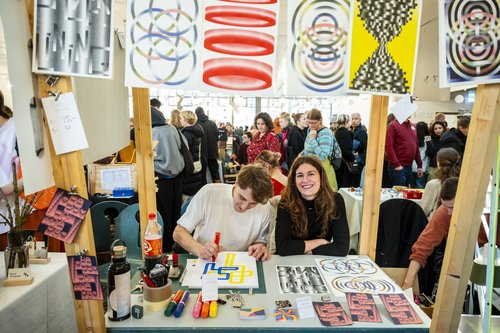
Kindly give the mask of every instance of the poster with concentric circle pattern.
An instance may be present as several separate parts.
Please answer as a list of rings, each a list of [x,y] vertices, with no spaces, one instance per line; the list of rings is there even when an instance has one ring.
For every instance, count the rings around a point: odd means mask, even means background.
[[[147,87],[190,90],[199,89],[200,79],[201,26],[203,19],[202,7],[199,0],[129,0],[127,4],[126,41],[126,66],[125,85],[133,87]]]
[[[447,87],[463,85],[495,83],[500,82],[500,0],[440,0],[439,4],[440,40],[440,87]]]
[[[287,50],[287,81],[286,93],[293,96],[308,95],[332,95],[345,93],[345,73],[347,46],[350,24],[350,7],[353,0],[288,0]]]

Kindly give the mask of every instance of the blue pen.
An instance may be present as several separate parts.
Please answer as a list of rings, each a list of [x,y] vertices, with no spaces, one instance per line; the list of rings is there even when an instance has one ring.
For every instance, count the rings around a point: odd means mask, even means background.
[[[176,318],[180,317],[182,313],[189,296],[189,292],[186,290],[183,295],[181,300],[178,304],[173,314]]]

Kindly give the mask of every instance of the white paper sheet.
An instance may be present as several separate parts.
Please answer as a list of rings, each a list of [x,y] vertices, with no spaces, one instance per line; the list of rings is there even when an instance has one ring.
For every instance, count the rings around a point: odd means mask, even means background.
[[[259,288],[259,283],[258,278],[257,267],[255,259],[246,252],[220,252],[214,263],[210,260],[197,259],[196,266],[192,267],[186,266],[188,270],[184,282],[189,284],[189,288],[201,288],[201,277],[205,274],[218,274],[218,288],[225,288],[241,289],[250,288]]]
[[[418,108],[416,103],[411,101],[411,96],[409,95],[404,95],[397,103],[392,106],[391,111],[399,122],[400,123],[402,123],[407,119],[415,112],[416,112]]]
[[[213,274],[206,274],[202,276],[202,300],[203,302],[208,301],[218,300],[218,279],[217,275]]]
[[[47,117],[53,143],[55,151],[57,155],[88,148],[88,144],[76,103],[73,92],[61,94],[57,100],[52,96],[41,99]]]
[[[117,168],[115,169],[105,169],[101,170],[101,188],[106,189],[112,190],[118,187],[132,187],[132,184],[130,168]]]
[[[312,298],[309,296],[304,296],[306,297],[302,297],[296,298],[296,303],[300,318],[300,319],[313,318],[315,317],[315,313],[312,302]]]

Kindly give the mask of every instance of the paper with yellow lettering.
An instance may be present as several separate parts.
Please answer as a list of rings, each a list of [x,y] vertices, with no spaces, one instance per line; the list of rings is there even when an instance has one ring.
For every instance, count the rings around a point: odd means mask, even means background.
[[[215,261],[199,259],[196,259],[196,263],[191,265],[186,264],[187,273],[182,285],[186,285],[190,288],[201,288],[202,276],[206,274],[218,274],[218,288],[244,289],[249,288],[259,288],[256,260],[246,252],[220,252]]]

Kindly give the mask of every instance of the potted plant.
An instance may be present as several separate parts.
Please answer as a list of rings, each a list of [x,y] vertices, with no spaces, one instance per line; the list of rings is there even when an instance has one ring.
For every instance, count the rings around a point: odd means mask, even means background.
[[[38,200],[43,193],[43,191],[28,197],[25,201],[20,198],[22,191],[19,187],[17,176],[17,172],[16,163],[13,161],[12,166],[13,182],[12,180],[13,190],[13,209],[7,196],[0,187],[0,200],[4,200],[6,205],[7,211],[6,215],[0,213],[0,224],[8,225],[10,229],[8,233],[8,245],[4,252],[5,262],[5,268],[7,273],[10,268],[23,268],[29,266],[29,251],[28,247],[24,242],[24,237],[22,229]]]

